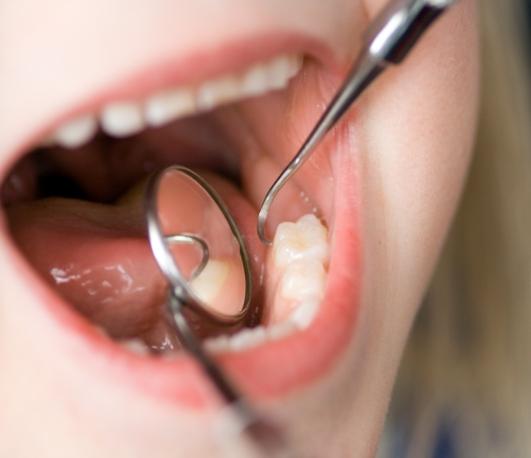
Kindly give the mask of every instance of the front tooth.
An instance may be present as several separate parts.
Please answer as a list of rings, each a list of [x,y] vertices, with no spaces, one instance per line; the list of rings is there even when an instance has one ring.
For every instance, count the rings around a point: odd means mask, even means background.
[[[213,259],[208,261],[208,262],[202,272],[189,283],[193,291],[201,301],[207,304],[212,304],[220,294],[224,285],[225,285],[230,273],[230,266],[225,262]]]
[[[103,130],[108,134],[115,137],[125,137],[139,132],[145,127],[140,105],[132,102],[118,102],[106,106],[101,113],[101,122]]]
[[[319,261],[323,265],[327,265],[329,254],[329,250],[327,238],[327,230],[315,215],[311,214],[301,217],[296,223],[288,222],[284,222],[279,225],[275,234],[273,246],[273,253],[275,266],[281,270],[286,269],[290,264],[303,260],[310,260]]]
[[[189,89],[176,89],[176,90],[164,92],[149,98],[146,103],[145,112],[146,121],[151,126],[157,127],[167,123],[175,119],[194,113],[196,109],[196,103],[193,91]]]
[[[228,76],[212,81],[206,82],[199,87],[197,94],[197,107],[201,110],[209,110],[221,104],[238,98],[240,94],[240,86],[236,78],[232,76]]]
[[[94,134],[96,132],[97,126],[96,118],[92,115],[85,115],[66,123],[60,126],[54,134],[51,143],[56,143],[65,148],[76,148],[87,142]]]
[[[280,294],[282,298],[288,301],[295,301],[300,302],[308,299],[315,300],[320,300],[324,292],[326,279],[326,272],[322,264],[316,260],[302,260],[290,265],[283,274],[280,283]]]

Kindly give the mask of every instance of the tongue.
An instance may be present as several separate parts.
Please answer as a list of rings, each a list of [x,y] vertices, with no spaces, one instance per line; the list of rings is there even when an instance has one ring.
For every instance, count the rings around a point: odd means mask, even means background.
[[[13,236],[22,251],[48,283],[54,286],[62,297],[111,336],[118,339],[142,338],[155,350],[173,346],[172,333],[167,328],[163,313],[167,287],[166,281],[160,272],[147,242],[143,212],[143,194],[137,187],[114,205],[104,205],[79,200],[59,198],[45,199],[13,206],[9,210],[9,220]],[[264,251],[255,235],[256,213],[241,193],[220,177],[208,175],[209,182],[217,189],[233,215],[252,255],[254,274],[259,272],[263,262]],[[197,289],[198,296],[221,306],[222,310],[235,304],[223,304],[222,298],[230,297],[226,291],[241,289],[241,283],[234,285],[233,265],[219,258],[210,262],[204,270],[192,283]],[[174,223],[196,219],[205,210],[188,205],[186,214],[168,210],[162,215],[165,222]],[[188,251],[180,251],[179,264],[188,258],[189,264],[182,269],[189,274],[198,263],[198,251],[188,247]],[[165,201],[189,199],[189,196],[164,194]],[[254,275],[256,286],[258,275]]]

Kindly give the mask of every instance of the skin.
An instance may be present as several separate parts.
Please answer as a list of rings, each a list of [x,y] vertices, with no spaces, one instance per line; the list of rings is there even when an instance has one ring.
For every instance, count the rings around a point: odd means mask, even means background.
[[[354,335],[335,366],[316,381],[272,402],[273,412],[293,424],[293,435],[300,443],[303,456],[371,456],[375,453],[400,356],[413,319],[425,291],[458,200],[472,150],[478,90],[478,56],[475,1],[463,0],[431,31],[402,68],[390,71],[370,90],[360,106],[343,122],[344,136],[331,140],[329,149],[353,156],[356,197],[351,203],[359,213],[363,266],[359,315]],[[250,31],[267,33],[278,28],[307,33],[333,51],[334,71],[322,71],[318,92],[313,90],[311,105],[295,96],[292,107],[299,121],[283,149],[293,151],[325,102],[329,99],[360,44],[360,32],[385,2],[380,0],[281,1],[237,0],[182,2],[141,2],[92,0],[36,2],[0,0],[0,172],[5,174],[16,151],[31,143],[56,118],[83,101],[87,88],[105,87],[155,56],[184,53],[194,47],[207,46],[217,40],[242,37]],[[215,414],[157,402],[96,378],[88,378],[70,357],[64,355],[62,339],[41,333],[41,325],[46,319],[13,263],[0,255],[0,431],[7,433],[0,441],[1,456],[157,456],[213,456],[204,435]],[[252,123],[259,124],[263,113],[251,103],[245,107]],[[262,196],[265,183],[255,193]],[[15,313],[20,305],[25,313]],[[62,72],[55,72],[61,61]]]

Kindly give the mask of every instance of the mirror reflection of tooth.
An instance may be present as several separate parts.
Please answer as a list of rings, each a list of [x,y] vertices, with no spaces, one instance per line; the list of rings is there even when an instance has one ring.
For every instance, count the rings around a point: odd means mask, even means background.
[[[209,305],[213,304],[221,293],[229,277],[231,267],[228,262],[212,259],[208,261],[208,262],[202,272],[190,282],[191,288],[200,300]]]

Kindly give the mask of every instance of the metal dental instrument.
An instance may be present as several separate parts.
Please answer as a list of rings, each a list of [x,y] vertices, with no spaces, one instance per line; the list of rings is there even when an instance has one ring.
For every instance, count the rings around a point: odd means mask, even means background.
[[[149,177],[146,193],[146,208],[148,237],[156,262],[169,283],[167,307],[173,326],[181,344],[198,362],[238,421],[238,431],[244,434],[266,456],[276,456],[285,449],[284,440],[280,430],[256,411],[230,381],[223,371],[203,346],[198,335],[198,330],[201,326],[227,333],[235,332],[246,324],[253,312],[251,301],[252,277],[249,259],[241,234],[227,207],[207,182],[194,172],[184,167],[173,166]],[[208,262],[221,254],[226,255],[231,252],[240,263],[244,290],[236,298],[239,303],[233,313],[223,312],[198,297],[191,284],[206,270]],[[194,248],[199,254],[187,276],[172,250],[176,247]],[[199,203],[205,206],[203,217],[191,223],[191,208],[200,208]],[[171,191],[178,192],[182,197],[180,205],[172,196]],[[170,224],[164,215],[169,213],[174,215]],[[214,243],[225,236],[224,243]],[[186,218],[175,218],[180,214]]]
[[[365,90],[388,66],[401,63],[432,23],[449,7],[457,0],[394,0],[389,3],[370,25],[362,50],[343,84],[297,153],[277,178],[267,192],[260,207],[257,229],[259,237],[263,243],[270,245],[271,241],[266,234],[266,224],[270,208],[276,196],[289,179],[309,157],[326,134]]]

